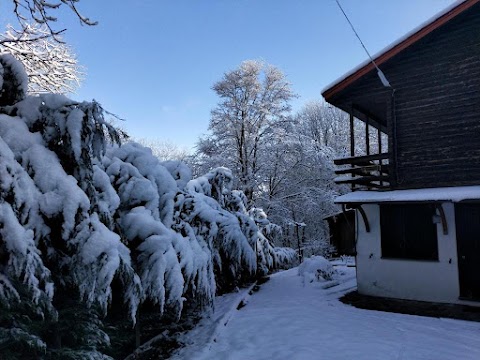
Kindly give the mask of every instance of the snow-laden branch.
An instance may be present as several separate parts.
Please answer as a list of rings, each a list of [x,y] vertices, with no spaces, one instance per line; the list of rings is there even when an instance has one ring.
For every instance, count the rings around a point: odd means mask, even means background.
[[[93,21],[81,14],[77,7],[80,0],[53,0],[49,1],[41,0],[12,0],[14,5],[13,11],[23,29],[26,30],[31,23],[41,26],[44,26],[47,30],[48,36],[57,42],[63,42],[59,36],[66,29],[56,30],[50,25],[58,21],[58,17],[54,14],[62,9],[62,8],[67,7],[72,11],[79,20],[82,25],[92,26],[97,25],[97,21]]]
[[[20,30],[15,29],[9,24],[6,32],[0,35],[0,54],[9,53],[22,62],[29,78],[28,92],[33,94],[46,93],[73,93],[77,90],[84,75],[83,69],[78,63],[78,61],[71,47],[61,42],[55,41],[50,35],[50,31],[45,25],[31,24],[24,24],[24,28]]]

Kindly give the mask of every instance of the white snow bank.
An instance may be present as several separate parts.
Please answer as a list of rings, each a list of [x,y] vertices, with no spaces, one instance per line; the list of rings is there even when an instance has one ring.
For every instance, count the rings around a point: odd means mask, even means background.
[[[207,360],[216,359],[243,360],[247,359],[266,360],[316,360],[320,359],[337,360],[351,359],[360,360],[424,360],[428,359],[443,360],[461,359],[476,360],[480,359],[480,323],[416,316],[359,309],[339,302],[338,298],[355,287],[355,268],[344,268],[344,275],[339,275],[340,285],[327,288],[317,283],[312,286],[303,286],[295,268],[276,274],[255,293],[251,296],[247,305],[234,313],[226,325],[221,324],[215,339],[201,350],[191,345],[181,350],[173,359]],[[205,333],[208,329],[207,324],[202,323]],[[198,338],[188,338],[193,341],[202,340]]]
[[[330,262],[322,256],[312,256],[312,257],[305,259],[303,263],[302,262],[298,268],[298,275],[303,277],[304,283],[316,281],[327,281],[331,280],[336,273],[336,271]]]

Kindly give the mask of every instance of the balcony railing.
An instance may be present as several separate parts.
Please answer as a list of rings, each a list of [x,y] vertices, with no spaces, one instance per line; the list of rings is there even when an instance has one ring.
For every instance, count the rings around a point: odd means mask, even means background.
[[[388,159],[390,154],[388,153],[384,153],[371,155],[352,157],[334,160],[335,165],[340,166],[335,172],[337,175],[341,175],[334,180],[338,184],[349,184],[352,186],[352,190],[364,189],[373,190],[386,190],[390,189],[390,175]]]

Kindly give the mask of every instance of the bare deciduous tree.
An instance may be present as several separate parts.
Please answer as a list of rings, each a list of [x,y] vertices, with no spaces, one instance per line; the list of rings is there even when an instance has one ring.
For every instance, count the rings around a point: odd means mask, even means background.
[[[289,101],[295,96],[292,91],[283,73],[277,68],[259,61],[249,60],[244,62],[236,69],[224,74],[223,79],[213,85],[213,89],[220,98],[220,102],[212,112],[210,126],[211,135],[199,142],[198,147],[200,153],[207,157],[217,157],[223,160],[223,164],[230,167],[236,174],[239,179],[240,185],[249,200],[252,200],[257,189],[261,164],[260,159],[265,149],[268,137],[272,135],[275,125],[286,119],[290,109]]]
[[[55,93],[70,93],[75,91],[78,87],[83,75],[75,55],[70,47],[64,43],[60,35],[66,29],[57,29],[52,27],[58,20],[57,14],[64,8],[68,8],[79,20],[82,25],[94,25],[98,23],[82,15],[77,7],[80,0],[12,0],[12,10],[18,21],[18,26],[8,26],[5,33],[0,35],[0,54],[11,54],[22,62],[29,77],[29,93],[36,93],[50,92]]]
[[[298,112],[295,118],[295,126],[298,131],[298,135],[307,138],[304,140],[310,140],[317,148],[328,147],[332,148],[335,152],[337,157],[344,157],[349,156],[350,148],[350,126],[349,115],[341,110],[330,106],[323,101],[310,101]],[[355,141],[356,155],[364,155],[367,153],[366,144],[366,136],[367,138],[365,123],[355,118],[354,125],[354,137]],[[372,125],[369,129],[369,153],[381,152],[378,148],[379,145],[377,131]],[[384,148],[387,143],[387,139],[384,133],[382,137]]]
[[[13,11],[19,22],[23,30],[26,31],[29,24],[34,23],[40,25],[44,25],[48,31],[48,37],[51,37],[57,41],[62,41],[58,36],[66,29],[57,30],[52,27],[52,24],[59,20],[55,14],[62,8],[69,8],[78,18],[81,24],[93,26],[98,22],[90,20],[88,17],[83,16],[77,8],[77,6],[80,0],[52,0],[48,1],[42,0],[12,0],[14,7]],[[43,37],[40,34],[38,38]]]
[[[153,138],[141,138],[137,139],[131,139],[151,149],[153,155],[161,161],[176,160],[181,161],[185,161],[190,154],[187,148],[182,147],[169,141]]]
[[[349,123],[349,119],[347,114],[340,110],[332,107],[321,101],[309,101],[299,112],[296,117],[296,125],[299,135],[305,136],[312,141],[315,147],[320,148],[327,146],[332,148],[339,153],[345,152],[344,148],[348,145]]]
[[[9,53],[22,62],[29,77],[29,82],[28,91],[33,94],[44,93],[48,92],[53,93],[73,93],[79,86],[84,74],[71,47],[62,42],[56,41],[53,37],[49,36],[50,31],[45,25],[31,24],[24,24],[24,29],[20,30],[15,30],[10,24],[6,32],[0,35],[0,53]]]

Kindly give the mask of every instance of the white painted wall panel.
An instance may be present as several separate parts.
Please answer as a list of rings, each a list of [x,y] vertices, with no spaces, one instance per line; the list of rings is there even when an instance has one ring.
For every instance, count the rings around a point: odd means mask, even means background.
[[[459,292],[454,203],[442,203],[448,223],[448,234],[444,236],[441,224],[437,224],[438,245],[439,261],[427,261],[392,259],[382,259],[381,247],[380,216],[379,205],[368,204],[362,206],[366,212],[371,229],[370,233],[366,233],[362,217],[357,212],[357,268],[358,290],[361,294],[395,298],[448,303],[466,303],[458,300]]]

